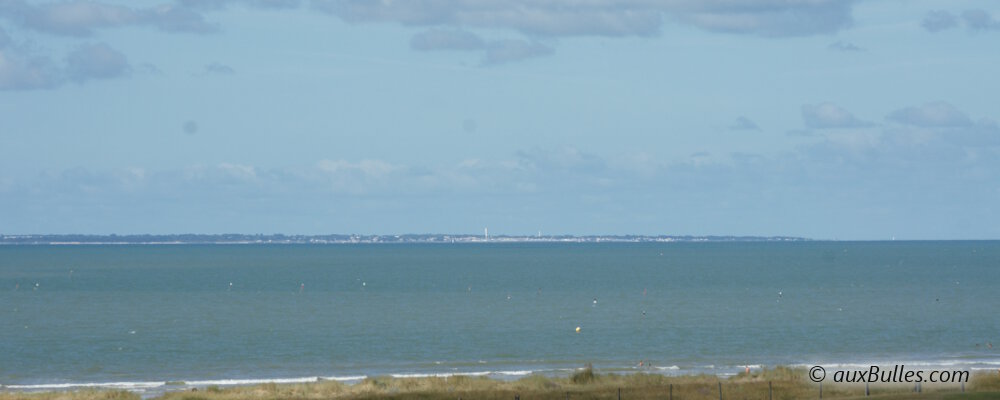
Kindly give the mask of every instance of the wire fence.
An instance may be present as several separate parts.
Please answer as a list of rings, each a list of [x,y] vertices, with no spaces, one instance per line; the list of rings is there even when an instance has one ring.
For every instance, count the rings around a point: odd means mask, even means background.
[[[919,384],[887,386],[872,386],[868,384],[825,386],[821,384],[809,385],[769,381],[730,383],[719,381],[714,383],[694,383],[670,384],[662,386],[633,388],[628,387],[583,389],[558,393],[553,392],[524,394],[514,393],[512,397],[494,397],[498,399],[531,400],[587,400],[591,399],[610,400],[776,400],[861,398],[871,396],[908,394],[917,399],[925,393],[966,393],[966,385],[926,388]]]

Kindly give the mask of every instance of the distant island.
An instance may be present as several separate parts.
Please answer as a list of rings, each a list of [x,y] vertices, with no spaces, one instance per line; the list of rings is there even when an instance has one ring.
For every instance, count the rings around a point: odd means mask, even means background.
[[[753,236],[626,235],[588,235],[584,236],[566,235],[527,235],[523,236],[513,235],[433,234],[371,235],[347,234],[305,235],[263,234],[176,234],[154,235],[149,234],[131,235],[47,234],[19,235],[0,235],[0,245],[87,245],[110,244],[133,245],[198,244],[329,244],[392,243],[588,243],[608,242],[613,243],[676,242],[760,242],[809,241],[805,238],[780,236],[761,237]]]

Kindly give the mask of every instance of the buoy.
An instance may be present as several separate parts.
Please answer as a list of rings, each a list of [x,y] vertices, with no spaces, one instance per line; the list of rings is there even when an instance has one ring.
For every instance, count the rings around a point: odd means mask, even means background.
[[[575,330],[578,334],[581,330],[581,329],[578,325],[578,328],[577,326]]]

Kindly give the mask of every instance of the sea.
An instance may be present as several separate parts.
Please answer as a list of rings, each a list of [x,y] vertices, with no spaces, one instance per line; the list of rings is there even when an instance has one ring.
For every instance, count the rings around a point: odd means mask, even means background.
[[[127,389],[147,396],[199,386],[339,380],[349,383],[376,376],[413,377],[467,375],[514,379],[532,374],[563,376],[588,364],[599,372],[732,375],[746,369],[779,366],[859,367],[902,364],[910,368],[943,368],[975,371],[1000,369],[1000,241],[898,241],[868,242],[806,241],[800,242],[355,244],[277,245],[0,245],[0,384],[3,390],[59,390],[92,387]]]

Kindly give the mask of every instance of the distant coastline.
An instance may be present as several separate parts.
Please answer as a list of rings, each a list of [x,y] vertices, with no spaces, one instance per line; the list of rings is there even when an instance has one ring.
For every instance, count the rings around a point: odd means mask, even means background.
[[[17,235],[0,235],[0,245],[159,245],[182,244],[332,244],[417,243],[594,243],[605,242],[609,243],[690,242],[770,242],[811,241],[806,238],[782,236],[702,236],[680,235],[590,235],[583,236],[567,235],[538,235],[534,236],[504,235],[489,236],[469,234],[423,234],[377,235],[339,234],[315,235],[254,234],[178,234],[156,235],[146,234],[132,235],[45,234]]]

